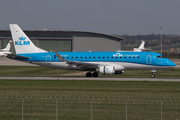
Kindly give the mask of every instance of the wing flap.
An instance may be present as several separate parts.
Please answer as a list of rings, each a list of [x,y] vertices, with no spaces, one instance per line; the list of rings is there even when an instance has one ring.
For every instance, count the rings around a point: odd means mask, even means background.
[[[98,64],[88,63],[76,61],[67,61],[67,64],[74,65],[81,68],[93,68],[91,69],[96,68],[100,65]]]

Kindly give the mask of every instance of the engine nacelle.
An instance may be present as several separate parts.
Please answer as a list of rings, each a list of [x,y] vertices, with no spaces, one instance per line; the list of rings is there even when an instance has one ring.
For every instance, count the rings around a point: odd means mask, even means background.
[[[105,74],[109,75],[114,74],[115,70],[115,67],[113,66],[101,66],[99,67],[95,70],[101,74]]]

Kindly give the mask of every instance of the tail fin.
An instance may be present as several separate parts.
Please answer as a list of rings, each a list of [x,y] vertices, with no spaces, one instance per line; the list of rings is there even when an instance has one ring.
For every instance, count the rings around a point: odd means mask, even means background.
[[[6,47],[7,48],[2,49],[3,52],[9,52],[10,50],[12,41],[9,41]]]
[[[17,24],[10,24],[10,28],[12,36],[15,49],[16,53],[16,54],[25,53],[33,53],[48,52],[35,46],[33,43],[22,30]]]
[[[139,47],[140,51],[142,49],[144,49],[145,41],[141,41],[141,45]]]

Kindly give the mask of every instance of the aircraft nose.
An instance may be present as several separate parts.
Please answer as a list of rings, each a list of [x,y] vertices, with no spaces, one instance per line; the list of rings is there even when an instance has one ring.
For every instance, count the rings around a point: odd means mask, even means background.
[[[175,63],[170,60],[167,61],[169,67],[175,67],[177,65]]]

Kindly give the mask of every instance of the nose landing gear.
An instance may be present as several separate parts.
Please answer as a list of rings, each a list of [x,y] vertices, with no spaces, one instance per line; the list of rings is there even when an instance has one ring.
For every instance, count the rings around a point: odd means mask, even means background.
[[[151,77],[154,78],[155,78],[155,76],[154,72],[152,72]]]
[[[152,72],[151,77],[154,78],[155,78],[155,74],[156,70],[151,70],[151,74]]]

